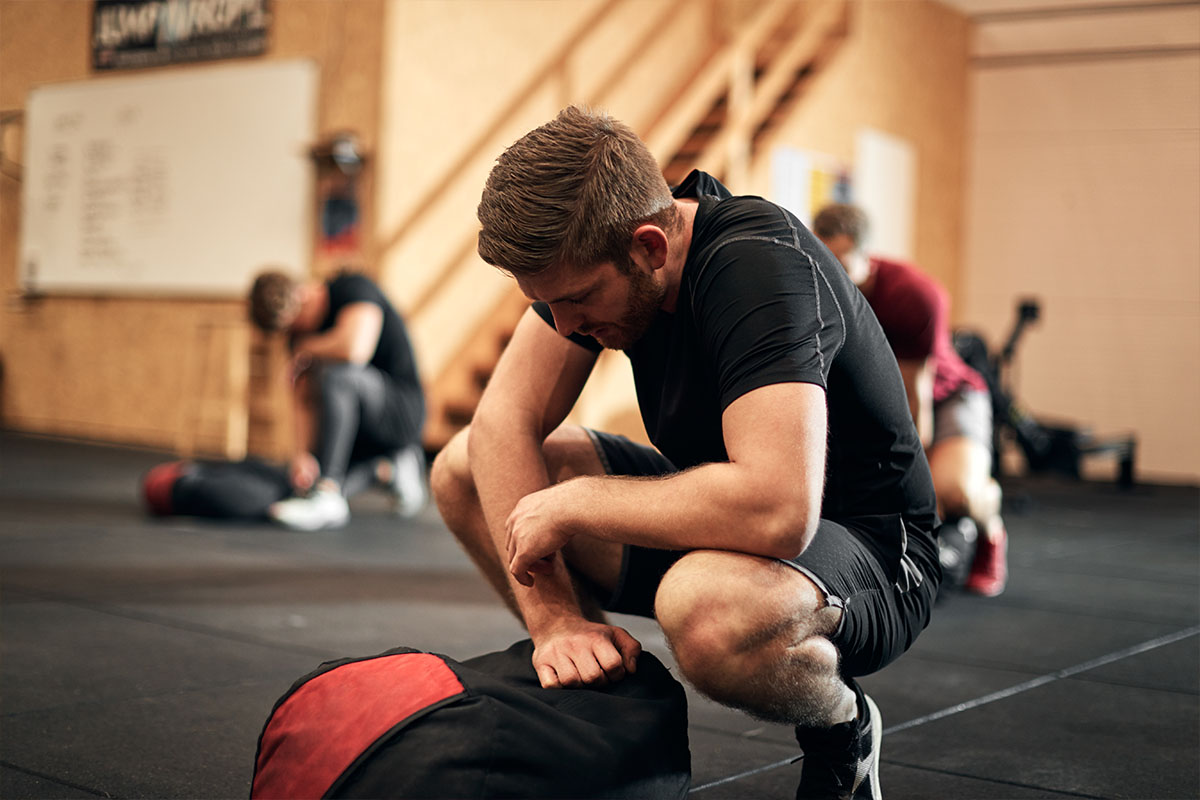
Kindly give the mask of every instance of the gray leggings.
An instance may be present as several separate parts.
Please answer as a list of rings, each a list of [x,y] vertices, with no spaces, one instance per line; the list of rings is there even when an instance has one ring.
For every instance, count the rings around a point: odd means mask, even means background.
[[[344,484],[349,464],[377,456],[392,454],[418,441],[424,421],[424,401],[420,386],[404,387],[373,366],[344,362],[324,362],[315,366],[310,378],[318,430],[315,451],[323,475]]]

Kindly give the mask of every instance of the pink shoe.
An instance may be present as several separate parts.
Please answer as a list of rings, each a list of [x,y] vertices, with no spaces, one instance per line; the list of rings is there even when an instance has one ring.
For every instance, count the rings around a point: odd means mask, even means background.
[[[987,535],[978,537],[975,557],[972,564],[971,571],[964,585],[967,590],[986,597],[994,597],[999,595],[1005,590],[1007,579],[1007,532],[1001,519],[997,518],[995,522],[989,525]]]

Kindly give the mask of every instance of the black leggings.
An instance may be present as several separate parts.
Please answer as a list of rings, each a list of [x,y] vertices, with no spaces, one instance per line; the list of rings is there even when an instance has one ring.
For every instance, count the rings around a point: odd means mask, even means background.
[[[291,488],[285,468],[257,460],[252,459],[239,462],[220,462],[200,461],[183,465],[183,471],[171,488],[170,505],[172,513],[189,516],[210,517],[224,519],[252,519],[264,517],[269,505],[290,495]]]
[[[315,366],[311,376],[311,396],[318,424],[318,438],[314,453],[320,465],[322,475],[344,485],[349,464],[396,452],[418,441],[424,418],[424,402],[420,387],[403,387],[374,367],[343,362],[325,362]]]

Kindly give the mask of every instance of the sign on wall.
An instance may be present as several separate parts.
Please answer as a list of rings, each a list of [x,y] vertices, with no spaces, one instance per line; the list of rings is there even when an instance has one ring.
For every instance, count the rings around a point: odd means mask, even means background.
[[[269,17],[268,0],[94,0],[92,45],[94,69],[99,70],[148,67],[157,65],[258,55],[265,52]]]
[[[828,203],[852,203],[852,186],[848,168],[836,158],[827,154],[781,145],[772,152],[771,167],[771,199],[789,210],[806,225],[810,225],[815,214]]]

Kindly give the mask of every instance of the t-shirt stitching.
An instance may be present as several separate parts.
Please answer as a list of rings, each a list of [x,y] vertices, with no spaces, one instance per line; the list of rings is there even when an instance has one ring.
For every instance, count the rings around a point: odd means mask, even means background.
[[[821,267],[811,255],[805,251],[801,249],[813,268],[820,277],[829,292],[837,311],[843,332],[848,330],[844,312],[830,282],[828,277]],[[837,346],[831,357],[836,357],[844,345],[846,337],[844,335],[841,342]],[[819,293],[817,293],[818,299],[818,309],[819,307]]]
[[[789,243],[774,237],[751,235],[730,236],[708,246],[709,251],[701,262],[697,264],[696,271],[697,276],[702,273],[720,249],[730,244],[745,241],[757,241],[792,249],[802,255],[807,261],[813,274],[814,296],[818,326],[816,341],[816,348],[822,374],[826,376],[825,361],[820,332],[824,329],[824,321],[821,311],[821,300],[819,288],[816,284],[818,273],[833,300],[843,330],[846,330],[846,322],[844,313],[828,278],[814,258],[800,245],[798,231],[785,214],[784,216],[793,233],[793,242]],[[697,294],[693,291],[691,299],[693,315],[696,315]],[[845,337],[830,357],[835,358],[843,345]]]

